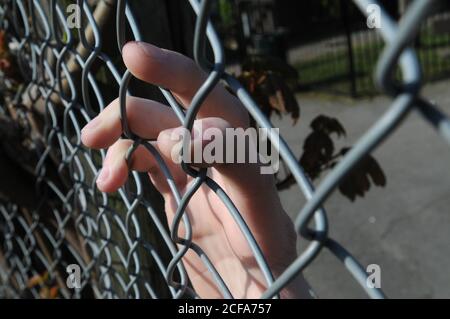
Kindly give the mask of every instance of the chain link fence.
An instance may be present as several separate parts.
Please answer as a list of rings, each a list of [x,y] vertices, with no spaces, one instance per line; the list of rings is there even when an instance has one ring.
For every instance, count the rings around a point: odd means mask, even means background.
[[[417,55],[410,45],[422,23],[440,1],[436,0],[416,0],[410,6],[400,22],[396,23],[381,6],[381,34],[386,44],[376,67],[376,83],[383,92],[392,97],[392,106],[373,125],[315,189],[282,137],[277,150],[289,168],[306,199],[306,203],[295,220],[296,232],[310,244],[282,274],[274,278],[257,242],[234,204],[217,183],[206,174],[207,169],[194,169],[185,163],[182,167],[194,179],[183,195],[174,184],[166,165],[152,144],[131,132],[126,121],[125,99],[132,75],[102,50],[104,31],[102,17],[109,13],[115,16],[117,45],[120,51],[126,40],[142,40],[140,28],[126,0],[93,1],[79,0],[75,3],[83,10],[80,29],[74,34],[68,23],[66,7],[71,1],[0,0],[0,24],[12,40],[11,51],[17,58],[19,74],[25,81],[25,86],[18,87],[16,96],[1,106],[1,115],[19,125],[22,138],[15,144],[11,136],[11,144],[31,151],[37,157],[19,161],[30,164],[30,182],[35,183],[35,192],[15,194],[23,201],[21,205],[13,198],[0,198],[0,297],[60,298],[173,298],[198,297],[191,286],[182,258],[189,252],[199,255],[223,297],[232,297],[226,284],[201,248],[192,242],[191,222],[185,211],[191,197],[201,185],[205,185],[217,194],[244,235],[265,278],[267,288],[262,298],[278,297],[282,289],[311,263],[324,248],[331,251],[371,298],[384,298],[382,290],[367,286],[367,272],[348,251],[328,235],[327,216],[322,204],[357,163],[371,152],[399,126],[409,111],[416,110],[434,127],[445,142],[450,143],[450,121],[437,107],[420,95],[422,75]],[[81,144],[80,129],[105,107],[107,92],[94,74],[100,65],[117,84],[124,137],[135,140],[128,157],[141,145],[153,155],[169,183],[178,207],[172,226],[168,227],[162,207],[156,207],[157,198],[152,188],[143,181],[148,177],[133,171],[127,185],[114,195],[99,192],[94,184],[106,152],[89,150]],[[230,87],[260,127],[270,128],[271,124],[239,82],[226,73],[222,45],[214,28],[208,20],[211,1],[189,0],[196,17],[194,40],[194,53],[197,63],[209,72],[209,76],[193,99],[188,111],[183,110],[169,90],[159,88],[184,127],[190,130],[205,98],[218,81],[222,80]],[[69,289],[66,284],[67,268],[71,263],[81,266],[81,289]],[[354,0],[364,15],[368,6],[378,3],[371,0]],[[204,53],[205,42],[212,48],[213,62],[208,61]],[[36,109],[45,116],[42,123],[33,120]],[[401,69],[402,82],[394,81],[397,66]],[[188,230],[182,239],[177,235],[182,224]],[[11,186],[20,176],[11,176]],[[272,142],[277,136],[269,135]]]

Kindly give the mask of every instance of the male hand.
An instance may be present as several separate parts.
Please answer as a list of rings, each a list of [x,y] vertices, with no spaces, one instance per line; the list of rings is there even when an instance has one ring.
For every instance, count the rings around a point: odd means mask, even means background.
[[[210,163],[208,175],[224,189],[242,215],[260,246],[275,276],[279,275],[296,257],[296,235],[292,222],[283,209],[279,199],[273,176],[261,174],[259,163],[232,164]],[[213,191],[202,185],[190,201],[186,211],[191,221],[193,233],[193,242],[200,246],[209,257],[235,298],[259,298],[267,287],[263,276],[248,244],[226,207]],[[183,106],[187,108],[192,98],[206,78],[206,74],[190,59],[178,53],[140,42],[131,42],[123,47],[123,61],[134,76],[149,83],[169,89]],[[101,172],[97,180],[97,187],[104,192],[114,192],[126,182],[130,170],[124,157],[133,141],[120,138],[122,133],[118,100],[115,100],[82,130],[82,141],[88,147],[97,149],[108,148]],[[178,142],[171,135],[180,124],[172,108],[154,101],[133,97],[127,97],[127,121],[132,132],[143,138],[156,140],[154,144],[167,164],[181,193],[185,192],[192,180],[172,158],[173,149]],[[203,129],[214,127],[224,132],[226,128],[247,128],[249,124],[248,114],[239,100],[228,92],[222,85],[218,84],[205,101],[198,114],[196,125],[202,124]],[[173,195],[154,157],[141,145],[132,155],[130,169],[142,172],[148,172],[150,179],[163,196],[169,225],[173,219],[177,206]],[[202,297],[211,298],[222,297],[211,276],[197,255],[190,250],[183,259],[195,291]],[[289,286],[282,291],[282,296],[294,298],[309,297],[307,285],[300,274]],[[203,146],[209,141],[203,140]]]

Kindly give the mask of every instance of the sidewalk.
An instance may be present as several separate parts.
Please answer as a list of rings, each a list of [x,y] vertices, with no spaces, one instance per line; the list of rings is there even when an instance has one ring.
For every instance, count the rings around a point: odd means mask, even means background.
[[[326,202],[325,207],[328,213],[331,237],[343,244],[364,266],[375,263],[381,266],[382,288],[390,298],[450,298],[450,199],[450,148],[420,116],[417,112],[412,112],[398,130],[373,153],[387,176],[387,186],[383,188],[371,188],[364,198],[359,198],[353,203],[336,191]],[[304,138],[309,132],[309,124],[314,117],[320,114],[336,117],[344,126],[347,131],[347,138],[336,145],[352,145],[389,106],[389,99],[381,96],[373,99],[352,101],[341,98],[331,98],[300,96],[301,116],[298,125],[292,128],[290,119],[281,121],[274,117],[273,124],[280,127],[281,132],[296,154],[300,154]],[[320,298],[365,298],[365,295],[340,262],[325,250],[304,273]],[[424,91],[424,95],[436,101],[446,113],[450,115],[450,81],[431,84]],[[303,198],[296,186],[280,193],[286,209],[294,218],[304,203]]]

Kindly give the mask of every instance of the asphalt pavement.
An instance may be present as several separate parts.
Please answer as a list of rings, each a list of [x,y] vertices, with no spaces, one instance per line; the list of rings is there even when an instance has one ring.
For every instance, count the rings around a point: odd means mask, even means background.
[[[372,187],[364,197],[352,202],[337,191],[325,203],[330,225],[330,236],[345,246],[363,265],[378,264],[381,268],[381,287],[390,298],[450,298],[450,146],[443,141],[432,127],[416,112],[412,112],[394,134],[390,137],[372,154],[379,162],[387,177],[387,187]],[[281,120],[274,117],[272,122],[277,126],[295,153],[300,155],[304,139],[310,131],[309,124],[312,119],[321,114],[337,118],[347,130],[347,137],[337,140],[337,147],[353,144],[389,107],[391,99],[384,97],[354,100],[342,97],[322,95],[300,94],[301,118],[295,127],[289,117]],[[305,276],[320,298],[367,298],[364,293],[336,258],[325,249],[305,272]],[[424,95],[437,102],[446,113],[450,115],[450,80],[429,85],[424,90]],[[294,186],[281,192],[282,202],[291,216],[295,218],[305,201],[298,188]],[[305,244],[300,241],[299,248]]]

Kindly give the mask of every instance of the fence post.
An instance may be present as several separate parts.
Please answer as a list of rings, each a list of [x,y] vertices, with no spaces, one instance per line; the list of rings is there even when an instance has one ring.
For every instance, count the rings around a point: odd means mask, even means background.
[[[340,0],[340,8],[342,19],[343,24],[346,37],[346,43],[348,54],[347,53],[350,81],[350,93],[352,97],[355,97],[357,93],[356,86],[356,77],[354,59],[354,55],[351,35],[351,27],[348,15],[348,5],[344,0]]]

